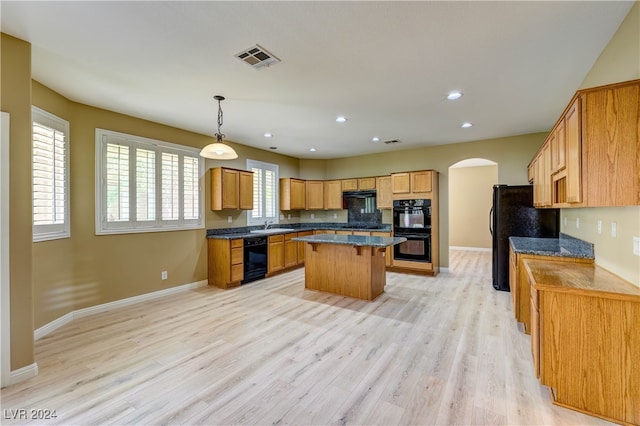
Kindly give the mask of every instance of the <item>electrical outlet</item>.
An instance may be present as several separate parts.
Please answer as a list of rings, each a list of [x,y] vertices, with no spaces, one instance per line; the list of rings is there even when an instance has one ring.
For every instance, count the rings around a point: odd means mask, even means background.
[[[333,215],[334,220],[335,219],[337,218],[337,214],[335,212]]]
[[[633,254],[637,256],[640,256],[640,237],[633,236]]]
[[[311,219],[314,219],[315,218],[315,214],[313,213],[310,214]]]
[[[232,223],[232,216],[228,216],[228,220],[227,218],[228,223]]]
[[[280,214],[280,218],[281,220],[284,219],[284,214]]]
[[[168,272],[166,271],[162,271],[161,274],[161,279],[163,280],[167,280],[168,278]]]
[[[599,220],[597,222],[597,233],[600,234],[602,233],[602,222],[603,221]]]
[[[288,218],[290,220],[291,218],[291,214],[288,214],[287,216],[287,220]]]
[[[578,216],[576,219],[576,229],[579,229],[580,227],[580,219]]]
[[[564,226],[568,225],[567,224],[567,218],[565,215],[564,220]]]
[[[617,224],[616,222],[612,222],[611,225],[611,236],[615,238],[616,236],[617,238]]]

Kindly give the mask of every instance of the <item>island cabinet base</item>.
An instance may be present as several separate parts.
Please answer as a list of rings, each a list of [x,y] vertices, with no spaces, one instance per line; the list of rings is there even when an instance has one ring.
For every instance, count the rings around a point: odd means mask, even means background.
[[[384,292],[384,287],[386,283],[385,258],[385,248],[374,247],[315,243],[306,243],[305,258],[305,287],[309,289],[372,301]]]

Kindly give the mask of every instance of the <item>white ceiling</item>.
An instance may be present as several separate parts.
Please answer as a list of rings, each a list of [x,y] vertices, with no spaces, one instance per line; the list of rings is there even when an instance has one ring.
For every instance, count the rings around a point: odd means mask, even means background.
[[[147,1],[135,2],[0,2],[1,31],[32,43],[32,78],[74,101],[209,135],[216,132],[217,94],[225,96],[223,132],[229,140],[263,149],[276,146],[279,153],[301,158],[333,158],[545,131],[549,130],[632,6],[634,1],[446,2],[215,2],[205,1],[183,2]],[[240,61],[233,55],[258,43],[283,61],[259,71]],[[457,101],[446,101],[447,92],[460,89],[465,95]],[[371,142],[373,137],[403,141],[393,145]],[[334,122],[337,115],[349,117],[344,125]],[[470,129],[459,128],[465,120],[475,124]],[[263,138],[265,131],[275,134],[274,139]]]

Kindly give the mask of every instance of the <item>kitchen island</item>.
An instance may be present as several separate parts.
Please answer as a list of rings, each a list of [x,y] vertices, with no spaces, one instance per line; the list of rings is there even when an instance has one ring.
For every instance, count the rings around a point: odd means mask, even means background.
[[[385,257],[386,247],[404,242],[407,238],[393,237],[381,237],[350,235],[319,234],[311,236],[293,238],[293,241],[305,242],[305,288],[372,301],[383,293],[386,282]]]

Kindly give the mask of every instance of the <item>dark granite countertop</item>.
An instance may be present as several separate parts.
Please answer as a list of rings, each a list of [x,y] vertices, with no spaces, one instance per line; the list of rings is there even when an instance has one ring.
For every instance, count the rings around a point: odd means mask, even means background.
[[[530,254],[544,256],[581,258],[588,259],[594,259],[594,253],[593,244],[587,242],[562,233],[558,238],[544,238],[522,237],[509,237],[510,245],[516,254]]]
[[[263,226],[254,226],[231,228],[207,229],[207,238],[222,239],[232,239],[252,237],[263,235],[274,235],[305,231],[311,231],[319,229],[334,230],[361,231],[384,232],[392,232],[391,224],[351,223],[299,223],[297,224],[281,224],[270,228],[268,234],[260,233],[252,233],[251,230],[262,230]],[[276,230],[282,229],[281,232]]]
[[[359,246],[386,247],[401,243],[407,240],[405,237],[384,237],[370,236],[348,235],[321,234],[310,236],[293,238],[292,241],[299,241],[313,243],[346,245]]]

